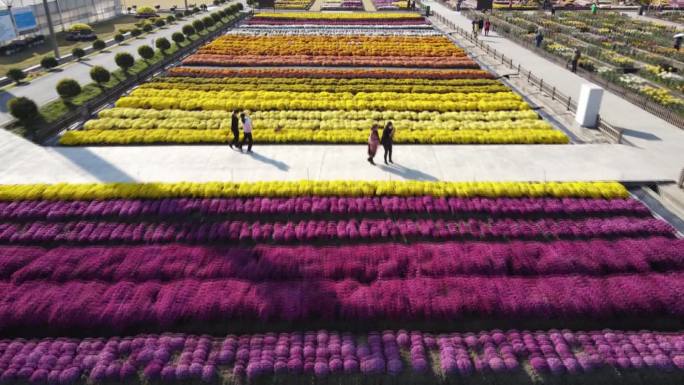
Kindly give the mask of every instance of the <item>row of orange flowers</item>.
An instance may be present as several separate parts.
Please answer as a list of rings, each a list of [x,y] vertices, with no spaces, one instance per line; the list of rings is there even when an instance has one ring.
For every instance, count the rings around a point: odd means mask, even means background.
[[[467,57],[415,57],[405,56],[383,57],[370,56],[364,57],[314,56],[303,55],[283,56],[275,57],[271,56],[249,55],[238,56],[232,55],[217,55],[195,54],[184,60],[182,64],[189,65],[232,66],[348,66],[371,67],[414,67],[437,68],[467,68],[478,69],[479,67],[473,60]]]
[[[457,69],[434,71],[436,70],[410,69],[354,69],[332,68],[321,69],[315,68],[286,68],[282,69],[260,68],[241,68],[237,69],[227,68],[199,68],[179,66],[168,70],[168,76],[189,77],[221,78],[236,77],[261,77],[268,78],[272,77],[289,78],[337,78],[342,79],[365,78],[390,79],[473,79],[484,78],[490,79],[494,76],[488,71],[478,69]]]

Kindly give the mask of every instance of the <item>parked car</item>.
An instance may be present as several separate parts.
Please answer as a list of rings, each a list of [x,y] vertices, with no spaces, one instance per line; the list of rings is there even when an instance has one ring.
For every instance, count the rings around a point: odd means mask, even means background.
[[[28,37],[21,39],[15,40],[8,44],[0,47],[0,55],[7,56],[17,53],[34,46],[40,45],[45,43],[45,39],[44,35],[38,35],[34,36]]]

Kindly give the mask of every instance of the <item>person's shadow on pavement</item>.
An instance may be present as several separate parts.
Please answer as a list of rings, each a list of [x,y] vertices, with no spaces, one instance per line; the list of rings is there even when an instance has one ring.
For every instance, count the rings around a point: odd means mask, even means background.
[[[427,181],[438,181],[439,179],[431,175],[418,170],[409,168],[398,164],[394,163],[391,165],[379,165],[380,169],[387,172],[397,175],[403,178],[408,180]]]
[[[285,163],[284,162],[269,158],[263,155],[259,154],[255,152],[248,152],[247,154],[256,160],[273,166],[283,171],[287,171],[289,170],[289,166]]]

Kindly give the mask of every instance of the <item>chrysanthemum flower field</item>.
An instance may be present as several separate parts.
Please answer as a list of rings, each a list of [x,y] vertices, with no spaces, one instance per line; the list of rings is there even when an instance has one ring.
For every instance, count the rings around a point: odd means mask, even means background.
[[[521,183],[389,182],[302,182],[0,185],[0,381],[4,384],[126,384],[130,383],[285,384],[405,384],[420,383],[515,384],[680,383],[684,375],[684,333],[682,328],[684,281],[684,242],[676,231],[616,182]]]
[[[115,107],[101,112],[97,118],[86,122],[81,130],[68,131],[59,139],[62,145],[110,145],[176,143],[225,143],[231,138],[229,114],[235,109],[252,111],[254,124],[254,140],[258,143],[298,143],[362,144],[367,142],[371,125],[392,120],[396,129],[395,142],[405,144],[562,144],[570,141],[564,133],[541,118],[521,96],[483,69],[449,38],[433,28],[427,19],[415,13],[397,12],[352,13],[280,12],[261,12],[203,47],[166,73],[141,85],[117,101]]]

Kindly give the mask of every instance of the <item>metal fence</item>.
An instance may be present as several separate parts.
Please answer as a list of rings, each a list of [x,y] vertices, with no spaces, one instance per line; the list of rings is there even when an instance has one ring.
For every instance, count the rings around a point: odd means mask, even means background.
[[[51,122],[46,126],[34,133],[33,140],[42,144],[60,132],[68,129],[76,124],[89,119],[91,115],[121,96],[131,88],[139,83],[157,75],[175,64],[207,42],[214,39],[225,32],[225,30],[238,23],[252,13],[242,13],[232,22],[194,41],[170,55],[163,58],[161,62],[155,64],[147,68],[140,73],[129,76],[119,84],[111,88],[106,90],[101,94],[69,112],[58,120]]]
[[[637,93],[633,90],[627,88],[614,83],[597,75],[596,74],[581,67],[577,67],[577,73],[588,80],[597,84],[609,91],[655,115],[669,123],[678,127],[684,129],[684,116],[675,111],[657,103],[650,99]],[[563,66],[567,66],[567,61],[544,50],[538,47],[531,41],[526,40],[515,34],[505,30],[497,29],[497,34],[505,37],[534,52],[538,55],[548,60]]]
[[[541,93],[564,105],[568,111],[576,112],[577,108],[576,100],[569,96],[562,93],[554,86],[552,86],[542,78],[535,76],[532,72],[521,67],[519,63],[515,66],[512,59],[507,57],[481,40],[477,39],[472,33],[460,27],[440,14],[433,12],[433,16],[441,23],[447,27],[455,31],[460,35],[490,55],[496,60],[500,60],[502,65],[507,65],[511,70],[515,70],[517,75],[535,87],[537,87]],[[614,126],[599,117],[597,120],[596,127],[613,141],[621,144],[623,136],[623,129]]]

